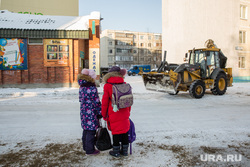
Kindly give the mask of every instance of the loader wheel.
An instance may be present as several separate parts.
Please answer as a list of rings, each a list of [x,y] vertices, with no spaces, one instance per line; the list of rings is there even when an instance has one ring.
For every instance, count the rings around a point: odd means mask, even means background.
[[[197,80],[195,81],[190,85],[189,92],[190,96],[198,99],[203,97],[205,93],[205,86],[204,82],[201,81],[201,80]]]
[[[225,94],[225,93],[227,89],[227,83],[225,74],[221,73],[216,77],[214,84],[214,88],[212,89],[211,90],[214,95],[221,95]]]
[[[133,76],[135,76],[137,74],[133,72],[132,75]]]

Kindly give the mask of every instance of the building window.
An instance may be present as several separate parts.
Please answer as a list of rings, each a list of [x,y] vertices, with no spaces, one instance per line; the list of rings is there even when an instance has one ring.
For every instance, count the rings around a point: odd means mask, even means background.
[[[144,43],[140,43],[140,46],[143,47],[144,45]]]
[[[247,19],[247,13],[248,9],[247,6],[241,5],[240,6],[240,18],[243,19]]]
[[[148,47],[151,47],[151,43],[148,43]]]
[[[120,59],[120,56],[116,56],[115,59],[117,61],[121,60]]]
[[[41,38],[29,38],[28,41],[29,39],[28,43],[31,44],[43,44],[43,39]]]
[[[121,45],[119,46],[125,45],[125,42],[120,41],[116,40],[116,45]]]
[[[108,37],[111,38],[112,38],[113,35],[112,34],[108,34]]]
[[[239,57],[239,68],[245,68],[245,57]]]
[[[126,43],[119,40],[115,40],[115,45],[119,45],[121,46],[124,45],[122,46],[127,45]]]
[[[246,43],[246,31],[239,31],[239,43]]]
[[[160,39],[160,35],[155,35],[154,38],[155,36],[155,40],[159,40]]]
[[[112,45],[112,41],[109,41],[109,45],[113,46]]]
[[[116,52],[118,53],[122,53],[122,49],[119,48],[118,47]]]
[[[113,56],[109,56],[108,58],[108,62],[111,63],[112,63],[114,59]]]
[[[151,40],[151,36],[148,36],[148,40]]]
[[[137,52],[137,50],[133,50],[133,53],[136,54]]]
[[[109,49],[109,53],[113,54],[111,53],[113,53],[112,49]]]
[[[143,40],[144,38],[143,34],[142,36],[141,34],[140,39]]]

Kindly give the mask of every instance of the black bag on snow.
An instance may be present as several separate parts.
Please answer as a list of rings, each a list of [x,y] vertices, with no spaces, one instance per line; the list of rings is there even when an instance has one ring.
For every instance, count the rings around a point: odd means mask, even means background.
[[[103,128],[101,125],[97,130],[96,135],[96,148],[101,151],[103,151],[108,150],[112,148],[111,139],[108,131],[106,127]]]

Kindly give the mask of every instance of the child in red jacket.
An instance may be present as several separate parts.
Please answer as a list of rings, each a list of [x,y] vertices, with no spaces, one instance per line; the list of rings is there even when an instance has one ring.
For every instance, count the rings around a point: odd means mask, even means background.
[[[130,116],[131,107],[123,108],[120,109],[116,112],[113,111],[112,102],[111,103],[112,95],[112,84],[120,84],[124,83],[124,77],[126,73],[126,69],[121,69],[117,66],[113,66],[109,71],[103,78],[105,84],[104,87],[104,93],[102,99],[102,108],[101,112],[104,119],[105,120],[107,121],[109,130],[112,132],[113,140],[113,151],[109,151],[110,155],[117,157],[121,154],[125,156],[129,155],[128,154],[128,133],[130,126],[129,116]],[[122,145],[120,147],[120,141]]]

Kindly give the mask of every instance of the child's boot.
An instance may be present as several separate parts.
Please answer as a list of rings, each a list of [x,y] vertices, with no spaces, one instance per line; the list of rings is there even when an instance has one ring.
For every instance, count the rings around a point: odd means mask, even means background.
[[[128,156],[128,149],[129,145],[122,145],[122,147],[120,153],[120,154],[124,156]]]
[[[113,151],[110,151],[109,153],[111,156],[118,157],[120,156],[120,146],[113,146]]]

